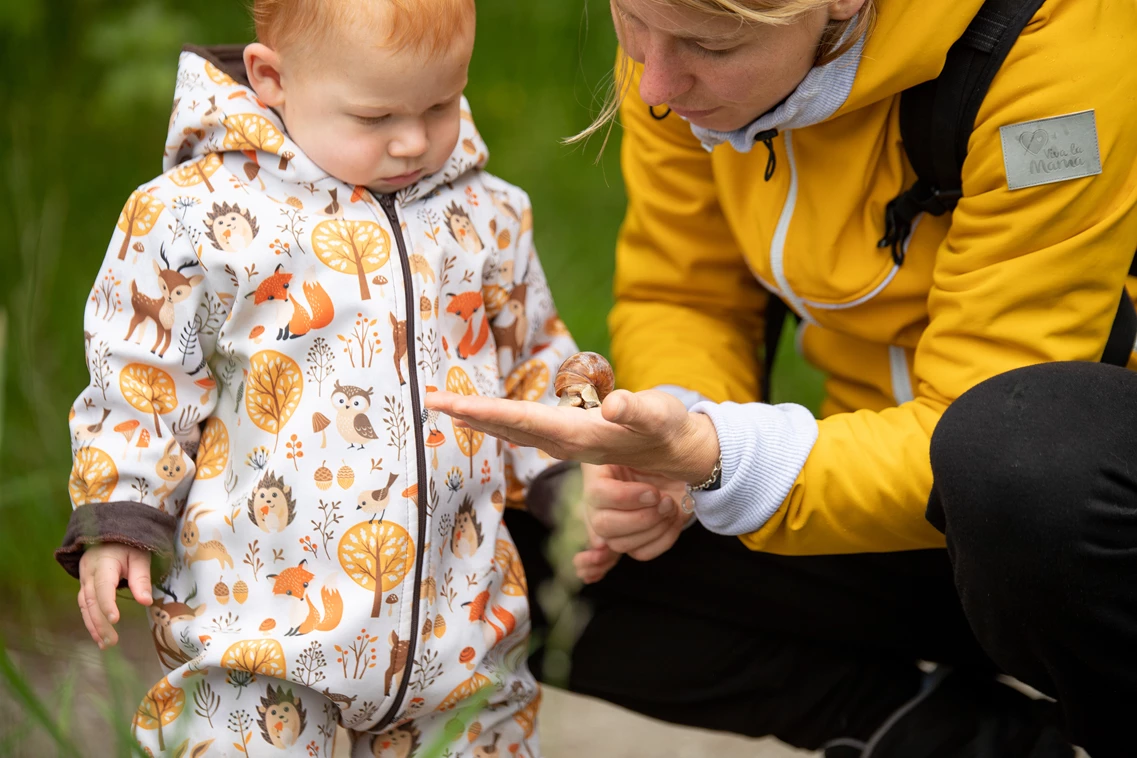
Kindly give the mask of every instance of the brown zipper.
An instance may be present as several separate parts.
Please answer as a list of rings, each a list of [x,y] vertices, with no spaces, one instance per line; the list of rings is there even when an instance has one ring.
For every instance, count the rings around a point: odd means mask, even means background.
[[[423,506],[423,500],[428,488],[425,447],[421,420],[422,416],[422,405],[417,374],[417,363],[412,348],[415,343],[416,327],[414,317],[414,285],[405,242],[396,208],[394,195],[386,194],[378,196],[378,202],[385,212],[395,238],[401,261],[407,307],[408,367],[408,381],[410,388],[417,459],[418,491],[416,504],[418,517],[417,547],[412,606],[412,618],[405,669],[393,703],[387,713],[374,729],[381,730],[392,722],[404,699],[412,676],[418,638],[420,597],[423,566],[425,562],[426,510]]]

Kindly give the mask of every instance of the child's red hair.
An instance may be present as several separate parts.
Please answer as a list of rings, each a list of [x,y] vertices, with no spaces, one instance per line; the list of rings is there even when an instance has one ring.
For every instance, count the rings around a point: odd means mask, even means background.
[[[359,22],[365,13],[383,12],[385,29],[377,38],[377,43],[395,50],[413,50],[433,57],[446,50],[458,34],[473,22],[475,14],[474,0],[253,0],[253,12],[258,41],[278,50],[293,48],[301,44],[313,46],[331,40],[337,30]]]

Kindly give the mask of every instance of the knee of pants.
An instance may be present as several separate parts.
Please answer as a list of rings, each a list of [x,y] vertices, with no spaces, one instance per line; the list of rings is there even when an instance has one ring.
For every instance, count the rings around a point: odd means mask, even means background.
[[[1136,491],[1137,473],[1127,470],[1137,447],[1134,431],[1137,420],[1137,375],[1123,369],[1091,363],[1048,363],[1015,370],[982,382],[956,400],[944,414],[933,435],[930,452],[934,482],[927,518],[945,533],[958,575],[968,567],[994,569],[1009,579],[1028,571],[1034,578],[1067,568],[1061,558],[1104,527],[1118,505]]]

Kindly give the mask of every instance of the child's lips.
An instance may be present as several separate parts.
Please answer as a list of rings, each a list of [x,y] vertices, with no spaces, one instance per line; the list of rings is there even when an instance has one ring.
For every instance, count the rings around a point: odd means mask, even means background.
[[[398,185],[409,184],[418,178],[422,174],[422,169],[409,173],[390,177],[386,177],[382,179],[383,182],[394,185]]]

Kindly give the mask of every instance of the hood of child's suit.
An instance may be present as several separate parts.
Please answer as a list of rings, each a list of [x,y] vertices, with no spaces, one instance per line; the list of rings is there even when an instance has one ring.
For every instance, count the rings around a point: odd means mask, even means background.
[[[163,170],[167,171],[186,162],[217,153],[240,152],[246,156],[245,171],[251,181],[262,170],[296,182],[315,182],[327,178],[328,174],[311,161],[288,135],[278,113],[258,99],[248,80],[243,60],[244,45],[205,47],[186,46],[180,56],[173,105],[163,159]],[[461,133],[454,151],[443,168],[399,192],[399,199],[405,203],[426,196],[438,186],[454,181],[466,173],[483,168],[488,160],[488,149],[474,125],[468,102],[463,97]],[[209,171],[210,162],[199,163],[203,170]]]

